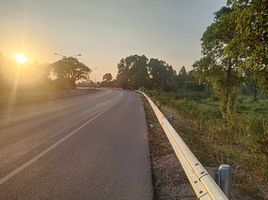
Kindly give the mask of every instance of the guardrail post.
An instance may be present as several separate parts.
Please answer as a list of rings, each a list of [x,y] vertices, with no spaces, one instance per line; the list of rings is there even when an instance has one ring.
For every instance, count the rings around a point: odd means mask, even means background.
[[[224,192],[229,199],[230,195],[231,181],[231,168],[230,166],[226,164],[221,164],[223,165],[220,165],[218,173],[219,177],[218,175],[219,180],[218,183],[223,192]]]

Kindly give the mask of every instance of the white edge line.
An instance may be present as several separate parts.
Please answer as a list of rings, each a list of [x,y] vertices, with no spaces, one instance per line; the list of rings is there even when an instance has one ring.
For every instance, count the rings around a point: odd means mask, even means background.
[[[34,157],[28,161],[26,162],[16,169],[0,179],[0,185],[1,185],[20,172],[33,163],[43,156],[56,147],[70,137],[76,133],[81,129],[90,123],[101,115],[108,110],[118,102],[119,102],[119,100],[107,107],[95,116],[77,128],[71,132],[67,135],[62,138],[45,150],[38,154]]]

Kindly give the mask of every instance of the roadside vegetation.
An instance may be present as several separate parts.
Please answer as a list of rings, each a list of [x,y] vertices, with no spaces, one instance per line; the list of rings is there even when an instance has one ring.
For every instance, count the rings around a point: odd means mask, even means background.
[[[156,101],[160,102],[162,111],[167,115],[170,114],[175,114],[175,121],[174,126],[178,132],[183,138],[192,151],[205,166],[218,166],[224,163],[231,165],[233,172],[233,190],[246,194],[248,199],[267,199],[268,189],[268,153],[267,149],[268,143],[268,100],[262,100],[256,101],[251,97],[240,96],[239,105],[237,108],[237,117],[236,122],[232,127],[225,124],[224,120],[221,116],[221,112],[219,108],[219,102],[216,97],[200,98],[197,91],[196,97],[191,90],[191,95],[187,96],[187,92],[183,95],[176,93],[172,93],[152,91],[146,92]],[[236,195],[233,191],[235,197]]]

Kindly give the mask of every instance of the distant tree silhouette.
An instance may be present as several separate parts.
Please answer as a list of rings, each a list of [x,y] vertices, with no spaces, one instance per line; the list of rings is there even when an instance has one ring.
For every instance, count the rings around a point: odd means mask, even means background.
[[[101,83],[101,86],[104,87],[114,87],[114,81],[112,81],[113,78],[111,73],[106,73],[105,75],[104,73],[103,80]]]
[[[111,79],[113,78],[111,73],[106,73],[105,75],[104,73],[103,80],[103,81],[107,81],[106,82],[113,80]]]
[[[185,67],[184,65],[180,70],[178,74],[177,79],[178,89],[179,87],[182,94],[183,94],[186,81],[187,81],[188,77]]]
[[[57,78],[56,82],[62,87],[66,89],[71,89],[75,88],[76,84],[76,81],[84,79],[84,80],[89,78],[89,74],[90,74],[92,70],[84,64],[80,62],[79,62],[77,58],[69,57],[63,57],[62,59],[55,62],[52,65],[53,70],[54,74]]]

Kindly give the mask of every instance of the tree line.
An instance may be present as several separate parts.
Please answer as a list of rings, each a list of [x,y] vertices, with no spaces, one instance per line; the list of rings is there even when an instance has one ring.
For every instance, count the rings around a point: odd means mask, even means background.
[[[193,69],[187,73],[183,66],[178,74],[177,74],[173,67],[164,61],[153,58],[149,59],[145,56],[134,55],[121,59],[118,65],[118,71],[117,80],[119,85],[124,88],[137,88],[142,86],[149,89],[154,89],[166,91],[178,91],[182,88],[199,89],[212,89],[219,99],[222,116],[227,122],[232,123],[235,121],[235,107],[237,100],[238,94],[241,94],[241,90],[253,92],[255,100],[257,100],[257,95],[261,92],[267,95],[268,89],[268,1],[262,0],[228,0],[226,6],[223,7],[214,14],[214,22],[209,26],[203,34],[201,39],[202,57],[192,64]]]
[[[184,65],[181,69],[178,74],[173,68],[173,67],[166,62],[155,58],[148,59],[145,55],[132,55],[125,58],[122,58],[117,66],[118,70],[117,78],[116,80],[119,87],[131,89],[137,89],[140,87],[144,87],[148,89],[152,89],[168,91],[176,91],[180,88],[182,88],[186,85],[190,86],[192,81],[195,84],[193,75],[191,71],[187,73]]]

